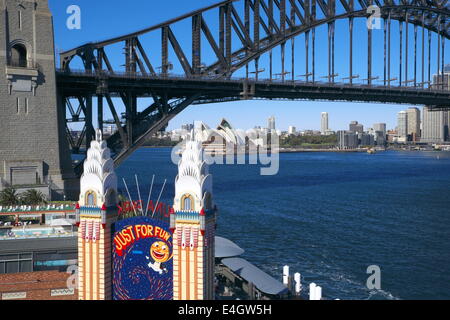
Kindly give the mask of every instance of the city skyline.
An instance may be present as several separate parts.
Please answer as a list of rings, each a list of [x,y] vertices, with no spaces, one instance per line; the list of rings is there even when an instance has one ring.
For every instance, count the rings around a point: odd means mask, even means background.
[[[351,121],[357,121],[367,129],[372,127],[377,123],[386,123],[386,130],[395,130],[397,126],[397,116],[398,112],[408,109],[410,105],[390,105],[389,108],[381,108],[382,112],[376,112],[367,116],[367,112],[357,108],[357,105],[367,105],[358,103],[344,103],[339,107],[346,111],[344,114],[337,108],[333,105],[328,109],[320,109],[320,107],[298,114],[300,120],[294,121],[290,113],[280,111],[280,108],[291,108],[294,103],[302,104],[306,102],[300,101],[285,101],[281,102],[255,100],[246,102],[251,105],[248,111],[243,110],[239,103],[233,102],[227,103],[227,108],[222,108],[218,105],[211,104],[208,108],[217,108],[218,111],[212,109],[211,112],[203,113],[195,106],[183,112],[170,122],[167,130],[169,131],[181,128],[182,125],[200,120],[206,123],[219,123],[222,118],[226,118],[237,128],[246,129],[250,129],[256,126],[267,127],[268,119],[273,115],[276,120],[276,130],[287,131],[290,126],[296,127],[296,131],[309,130],[321,131],[321,114],[324,112],[328,113],[328,127],[330,131],[347,130],[348,126]],[[257,109],[257,104],[260,104],[260,108],[267,112],[265,113],[259,112],[252,117],[241,117],[233,112],[235,108],[237,112],[245,112],[246,115],[250,113],[253,108]],[[318,104],[331,104],[328,102],[315,102]],[[270,107],[271,103],[276,104],[276,107]],[[354,107],[354,113],[350,110]],[[342,104],[339,102],[332,104]],[[368,105],[366,109],[371,109]],[[389,113],[389,118],[385,115]]]
[[[378,134],[386,138],[386,134],[395,134],[398,138],[398,142],[406,143],[407,141],[432,143],[448,141],[449,137],[448,132],[448,126],[450,123],[450,112],[438,111],[433,111],[430,116],[426,106],[420,109],[416,107],[411,107],[399,111],[396,115],[395,126],[389,128],[386,122],[367,122],[372,124],[366,125],[356,120],[350,120],[341,128],[334,129],[327,125],[329,121],[329,112],[321,112],[319,116],[320,128],[318,129],[309,127],[303,128],[291,124],[287,128],[278,126],[278,119],[273,115],[265,119],[265,123],[251,125],[245,128],[233,126],[236,130],[264,129],[277,132],[280,134],[316,134],[327,135],[334,134],[338,135],[343,132],[358,134],[362,133],[372,135],[377,139]],[[179,127],[173,128],[168,128],[164,131],[173,133],[182,130],[190,131],[196,121],[199,121],[208,125],[211,124],[202,120],[196,120],[191,123],[182,123]],[[114,125],[104,127],[104,132],[110,133],[115,131]],[[224,117],[220,117],[219,123],[226,120],[231,125],[233,122]],[[441,119],[442,125],[439,125],[438,119]],[[327,128],[325,132],[322,129]]]

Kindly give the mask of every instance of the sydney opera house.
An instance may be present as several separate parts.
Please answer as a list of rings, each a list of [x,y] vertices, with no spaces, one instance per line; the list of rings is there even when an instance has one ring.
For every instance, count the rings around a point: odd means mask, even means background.
[[[218,155],[225,154],[256,153],[259,148],[264,148],[267,135],[267,131],[253,129],[245,131],[238,129],[234,129],[227,119],[222,119],[222,120],[216,129],[211,129],[209,126],[202,122],[196,122],[193,132],[197,140],[201,141],[205,151],[205,153]]]

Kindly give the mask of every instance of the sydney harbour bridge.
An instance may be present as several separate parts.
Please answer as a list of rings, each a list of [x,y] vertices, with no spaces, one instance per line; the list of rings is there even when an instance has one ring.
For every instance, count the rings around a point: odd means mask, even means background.
[[[108,144],[115,154],[115,163],[120,164],[150,136],[165,127],[171,119],[190,105],[236,101],[246,99],[292,100],[322,100],[427,105],[438,109],[450,107],[449,78],[445,72],[445,45],[450,35],[450,8],[446,1],[422,0],[227,0],[136,32],[100,42],[89,43],[60,54],[60,67],[57,71],[58,98],[65,109],[67,137],[73,152],[78,152],[94,138],[94,127],[103,128],[105,110],[109,110],[118,129],[108,140]],[[81,136],[76,138],[71,134],[70,125],[78,122],[84,124]],[[176,33],[177,24],[189,25],[189,31],[181,36]],[[152,103],[138,112],[139,98]],[[147,46],[147,37],[155,37],[157,45]],[[96,105],[96,118],[93,111],[94,98]],[[206,56],[213,62],[205,63]]]

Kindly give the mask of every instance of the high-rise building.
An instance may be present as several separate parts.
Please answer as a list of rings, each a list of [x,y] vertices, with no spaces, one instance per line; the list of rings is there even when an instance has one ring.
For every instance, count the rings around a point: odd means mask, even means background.
[[[385,145],[386,143],[386,133],[382,131],[375,131],[374,136],[374,138],[376,145],[381,146]]]
[[[185,124],[181,126],[181,130],[189,131],[189,132],[194,129],[194,124]]]
[[[386,135],[387,141],[387,142],[392,143],[394,143],[396,140],[398,136],[397,131],[395,130],[388,130]]]
[[[421,141],[429,143],[441,143],[445,141],[448,135],[449,115],[447,111],[437,110],[439,111],[431,111],[429,107],[423,107],[423,128]]]
[[[364,132],[364,128],[363,125],[358,123],[358,121],[351,121],[350,125],[349,126],[349,131],[353,132],[354,133],[362,133]]]
[[[407,134],[408,126],[408,113],[405,111],[400,111],[398,114],[397,120],[398,126],[397,124],[398,137],[398,141],[401,142],[406,142],[408,133]]]
[[[321,115],[321,134],[324,135],[329,131],[329,116],[327,112],[322,112]]]
[[[444,68],[443,72],[440,73],[439,76],[437,74],[433,75],[433,87],[436,89],[446,89],[450,88],[450,64],[447,64]]]
[[[359,133],[357,134],[358,138],[359,145],[364,146],[373,146],[375,143],[374,137],[372,134],[364,133]]]
[[[422,133],[421,141],[429,143],[441,143],[449,139],[449,127],[450,121],[449,116],[449,112],[440,110],[432,111],[430,107],[425,106],[423,110]],[[433,77],[433,87],[437,89],[446,89],[450,88],[450,65],[445,65],[443,72],[438,75],[436,73]]]
[[[349,149],[355,149],[357,148],[359,143],[357,134],[350,131],[343,131],[343,130],[337,132],[338,140],[338,148],[342,150]]]
[[[420,123],[421,125],[420,111],[417,107],[412,107],[406,110],[407,114],[407,133],[411,138],[412,141],[418,141],[420,137]]]
[[[385,137],[386,135],[386,123],[375,123],[373,126],[373,128],[375,132],[378,131],[382,132]]]
[[[272,116],[268,119],[268,127],[269,131],[275,131],[276,129],[275,122],[275,118],[276,117]]]
[[[377,145],[384,145],[386,142],[386,133],[387,135],[386,127],[386,123],[375,123],[373,126],[374,133],[375,137],[375,141],[377,142]]]
[[[294,126],[289,126],[288,130],[288,134],[291,135],[295,135],[296,133],[296,127]]]

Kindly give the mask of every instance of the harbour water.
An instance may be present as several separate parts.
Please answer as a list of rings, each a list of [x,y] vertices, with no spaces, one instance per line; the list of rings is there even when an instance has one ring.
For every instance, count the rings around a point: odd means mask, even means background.
[[[283,265],[289,265],[292,272],[301,272],[304,290],[311,281],[323,287],[324,298],[337,299],[450,299],[450,152],[383,152],[372,155],[365,153],[280,153],[280,170],[276,176],[261,176],[258,165],[214,165],[210,167],[214,183],[214,199],[219,208],[218,235],[228,238],[246,250],[243,257],[280,280]],[[170,149],[141,148],[117,169],[120,189],[125,192],[122,178],[126,179],[133,198],[137,199],[134,174],[138,175],[142,198],[146,201],[153,173],[156,175],[152,198],[155,202],[165,178],[167,183],[161,199],[164,203],[172,204],[177,166],[170,161]],[[381,269],[381,290],[369,290],[366,286],[369,265],[378,265]]]

